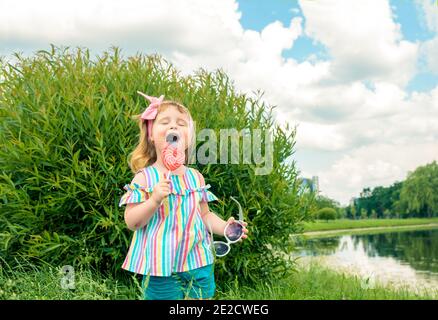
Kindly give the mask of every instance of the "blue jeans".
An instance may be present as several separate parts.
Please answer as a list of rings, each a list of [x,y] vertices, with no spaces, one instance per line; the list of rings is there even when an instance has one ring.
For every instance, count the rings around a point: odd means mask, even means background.
[[[153,276],[145,275],[143,276],[142,287],[144,291],[144,300],[179,300],[187,297],[198,299],[213,298],[216,289],[214,275],[214,264],[210,264],[199,268],[183,272],[174,272],[169,276]]]

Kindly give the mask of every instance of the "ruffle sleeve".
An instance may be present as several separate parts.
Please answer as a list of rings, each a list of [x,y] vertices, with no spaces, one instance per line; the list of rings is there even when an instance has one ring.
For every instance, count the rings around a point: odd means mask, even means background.
[[[197,194],[197,196],[199,200],[197,201],[204,202],[217,201],[219,200],[212,192],[208,190],[211,187],[210,184],[206,184],[203,176],[198,170],[194,169],[193,170],[194,174],[197,178],[196,179],[198,182],[198,186],[195,190]]]
[[[198,191],[200,192],[201,196],[201,201],[204,202],[217,201],[218,199],[212,192],[208,190],[211,187],[210,184],[207,184],[206,186],[200,187]]]
[[[122,188],[126,190],[126,193],[122,195],[122,196],[119,203],[119,207],[126,204],[131,203],[140,203],[145,201],[149,198],[148,193],[153,191],[151,189],[144,186],[140,185],[136,183],[130,183],[132,184],[127,184]]]

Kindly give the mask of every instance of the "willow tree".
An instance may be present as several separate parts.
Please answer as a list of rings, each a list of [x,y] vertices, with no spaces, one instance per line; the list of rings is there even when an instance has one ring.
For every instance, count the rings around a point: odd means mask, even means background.
[[[433,161],[432,163],[421,166],[409,173],[407,178],[403,183],[400,195],[399,207],[403,210],[405,214],[423,217],[427,217],[438,216],[438,165],[436,161]]]

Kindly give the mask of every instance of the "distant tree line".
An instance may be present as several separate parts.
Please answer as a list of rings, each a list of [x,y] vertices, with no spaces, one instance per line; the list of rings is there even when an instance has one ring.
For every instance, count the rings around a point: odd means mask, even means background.
[[[347,218],[356,219],[363,218],[396,218],[419,217],[438,217],[438,164],[434,160],[432,163],[418,167],[414,172],[409,172],[406,180],[394,183],[388,187],[378,186],[371,190],[370,188],[364,188],[359,197],[354,199],[353,203],[343,209],[342,215]]]

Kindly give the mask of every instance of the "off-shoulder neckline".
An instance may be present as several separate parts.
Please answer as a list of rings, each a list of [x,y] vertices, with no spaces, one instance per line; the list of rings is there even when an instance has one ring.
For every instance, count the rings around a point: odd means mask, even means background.
[[[184,172],[185,173],[180,174],[176,174],[172,172],[171,171],[170,177],[174,176],[179,177],[184,177],[188,172],[190,168],[186,166],[186,168]],[[157,172],[160,177],[161,175],[161,174],[157,167],[153,166],[155,165],[150,165],[150,167],[151,167]],[[163,174],[163,175],[168,173],[166,172],[164,173]]]

